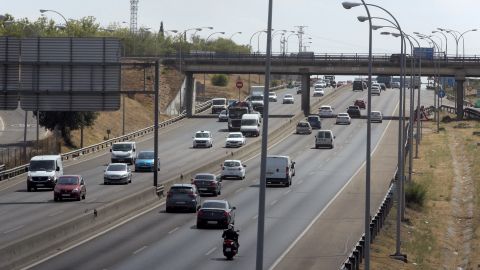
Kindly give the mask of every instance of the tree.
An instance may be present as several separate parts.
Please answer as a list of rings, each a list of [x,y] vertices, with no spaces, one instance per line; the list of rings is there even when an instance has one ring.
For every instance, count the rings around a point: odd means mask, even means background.
[[[52,131],[56,129],[60,131],[62,137],[67,145],[71,147],[75,147],[74,146],[71,140],[71,131],[78,129],[83,125],[85,127],[92,126],[97,118],[98,114],[97,112],[61,112],[50,111],[46,112],[39,112],[39,124]],[[38,115],[35,111],[33,115]]]

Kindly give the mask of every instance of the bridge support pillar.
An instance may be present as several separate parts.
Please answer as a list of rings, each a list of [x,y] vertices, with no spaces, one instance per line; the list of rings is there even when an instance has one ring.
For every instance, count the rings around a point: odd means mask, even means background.
[[[305,116],[308,116],[310,113],[310,73],[302,73],[301,78],[301,85],[302,89],[301,94],[301,108],[303,111]]]
[[[464,84],[465,78],[457,78],[455,79],[456,91],[456,106],[457,120],[462,120],[464,116],[464,108],[463,110],[464,102]]]
[[[193,73],[189,72],[186,73],[185,95],[185,103],[186,115],[187,117],[191,117],[195,114],[194,97],[194,80]]]

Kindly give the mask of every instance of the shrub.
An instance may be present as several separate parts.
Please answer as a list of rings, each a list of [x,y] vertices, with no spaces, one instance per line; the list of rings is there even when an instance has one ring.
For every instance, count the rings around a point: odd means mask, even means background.
[[[425,186],[419,183],[413,181],[405,184],[405,198],[407,206],[410,207],[417,205],[418,206],[423,206],[424,202],[425,202],[427,190]]]
[[[211,81],[212,85],[219,86],[226,86],[228,83],[228,77],[226,75],[222,74],[216,74],[212,76]]]

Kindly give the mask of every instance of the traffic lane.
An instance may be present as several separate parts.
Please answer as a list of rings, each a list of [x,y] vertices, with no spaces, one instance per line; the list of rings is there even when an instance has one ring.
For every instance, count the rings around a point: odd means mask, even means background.
[[[110,162],[110,153],[107,152],[83,163],[76,164],[65,169],[65,174],[81,174],[87,181],[87,199],[81,203],[67,202],[59,208],[53,201],[52,191],[45,191],[34,193],[25,192],[24,181],[2,192],[7,196],[0,197],[0,211],[7,214],[1,218],[5,221],[0,226],[0,231],[6,232],[2,237],[2,241],[11,241],[22,235],[33,233],[39,229],[34,226],[27,226],[33,223],[40,227],[44,227],[61,221],[82,213],[90,211],[102,204],[143,189],[153,183],[153,175],[148,173],[133,173],[133,183],[127,186],[103,186],[103,174],[105,167]],[[183,140],[183,142],[175,144],[175,147],[160,143],[161,171],[159,177],[160,182],[177,176],[185,170],[193,169],[202,165],[205,160],[205,155],[211,155],[215,157],[221,154],[224,150],[218,146],[208,150],[191,148],[191,139],[185,138],[192,126],[205,126],[210,127],[214,130],[224,124],[217,122],[213,119],[206,119],[202,121],[194,119],[188,119],[182,124],[173,129],[169,130],[160,137],[159,141],[174,141]],[[137,150],[149,149],[150,140],[144,140],[138,143]],[[275,122],[287,121],[280,119],[271,120],[273,126],[280,126]],[[290,108],[287,112],[294,112],[296,108]],[[44,209],[45,204],[49,204],[48,209]],[[46,215],[50,219],[43,219]]]
[[[240,212],[237,212],[237,218],[241,218],[239,214],[242,213],[242,216],[244,212],[247,216],[252,216],[252,218],[256,217],[252,214],[256,212],[256,207],[247,207],[249,206],[244,207],[239,205],[238,207],[244,210]],[[312,136],[305,136],[304,139],[313,142]],[[241,190],[241,192],[235,192],[235,194],[245,194],[244,190]],[[294,143],[297,142],[297,143],[301,141],[297,139],[299,138],[294,138]],[[289,143],[289,149],[297,148],[299,147],[290,147],[291,145],[291,143]],[[245,210],[249,210],[254,211],[251,213],[247,213]],[[273,201],[270,201],[270,204],[274,203],[276,199],[274,197]],[[254,195],[253,193],[253,199],[256,198],[256,191]],[[253,169],[249,164],[248,170],[249,170]],[[326,121],[328,121],[333,122],[332,118]],[[310,142],[309,144],[308,142],[306,147],[309,148]],[[251,198],[249,198],[245,201],[251,201]],[[269,189],[269,196],[270,198],[271,193]],[[294,179],[294,185],[296,185],[296,181]],[[167,267],[173,266],[171,265],[167,265]],[[244,181],[240,181],[236,183],[239,183]],[[249,179],[252,177],[246,177]],[[171,247],[171,245],[167,245],[170,247]],[[331,128],[335,128],[337,127],[333,127]],[[281,190],[283,189],[279,189],[277,190]],[[235,205],[236,205],[235,201],[234,204]],[[328,152],[327,150],[325,153]],[[137,248],[141,248],[141,245],[140,247]],[[339,134],[341,134],[340,131]],[[255,163],[258,164],[258,162]],[[181,229],[177,230],[180,231],[180,230]],[[186,254],[188,254],[187,251]],[[304,136],[299,136],[302,137]]]

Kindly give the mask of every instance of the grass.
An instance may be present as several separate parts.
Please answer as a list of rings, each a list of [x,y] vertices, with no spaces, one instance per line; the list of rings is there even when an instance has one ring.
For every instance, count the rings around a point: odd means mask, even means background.
[[[454,176],[452,158],[448,144],[452,143],[450,138],[454,138],[463,144],[466,150],[464,162],[471,161],[470,175],[474,178],[475,191],[474,198],[480,198],[480,148],[477,144],[480,140],[480,136],[473,136],[472,133],[480,128],[479,122],[470,121],[460,123],[456,122],[441,124],[444,130],[436,134],[436,124],[429,122],[424,123],[423,137],[419,150],[420,159],[414,159],[412,181],[426,187],[427,191],[423,207],[416,206],[405,210],[408,222],[402,222],[401,229],[401,252],[408,255],[408,264],[389,258],[391,254],[395,253],[396,235],[396,206],[388,217],[385,226],[372,244],[371,269],[419,269],[426,270],[443,269],[442,262],[445,255],[444,250],[448,225],[447,217],[451,216],[452,211],[450,203]],[[475,213],[474,222],[475,235],[472,244],[472,249],[470,259],[470,269],[479,269],[480,263],[480,212],[480,200],[476,199],[474,213]]]

